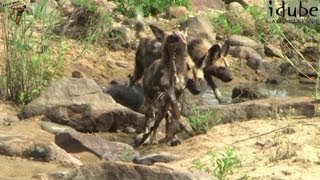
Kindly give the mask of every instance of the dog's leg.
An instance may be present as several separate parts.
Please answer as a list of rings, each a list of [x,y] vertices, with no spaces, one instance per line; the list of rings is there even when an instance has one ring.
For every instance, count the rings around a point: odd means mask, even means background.
[[[138,50],[136,53],[135,64],[134,70],[134,74],[132,75],[133,76],[129,75],[130,85],[131,87],[135,85],[135,83],[141,79],[143,75],[144,71],[144,66],[142,62],[141,63],[141,59],[143,59],[143,57],[139,57],[142,55],[140,55],[141,53],[139,49]]]
[[[154,122],[154,125],[150,128],[148,132],[144,133],[143,134],[140,141],[138,142],[136,142],[135,147],[139,147],[140,146],[148,139],[151,134],[152,133],[158,129],[156,128],[158,128],[161,121],[165,116],[166,113],[165,113],[168,109],[168,104],[164,103],[164,104],[160,109],[159,107],[159,111]]]
[[[206,81],[213,91],[215,96],[220,104],[221,102],[222,104],[222,97],[220,92],[217,87],[216,83],[215,83],[212,75],[211,74],[207,74],[207,72],[204,76],[204,77]]]

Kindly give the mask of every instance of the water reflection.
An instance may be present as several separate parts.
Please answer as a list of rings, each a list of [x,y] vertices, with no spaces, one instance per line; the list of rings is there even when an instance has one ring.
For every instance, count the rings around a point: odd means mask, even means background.
[[[315,89],[314,85],[303,84],[293,85],[288,85],[290,84],[284,85],[260,84],[262,85],[258,85],[259,88],[263,94],[268,96],[270,97],[274,97],[295,96],[313,96],[314,94]],[[212,90],[208,89],[202,96],[204,100],[204,102],[211,105],[214,104],[219,104],[217,99],[216,99],[214,94]],[[231,100],[232,91],[233,87],[229,86],[223,86],[225,87],[220,87],[219,89],[223,97],[223,98],[226,102],[230,102]]]

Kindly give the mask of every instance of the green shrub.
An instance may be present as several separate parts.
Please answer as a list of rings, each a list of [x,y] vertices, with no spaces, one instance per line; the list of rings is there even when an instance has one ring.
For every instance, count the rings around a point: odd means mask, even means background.
[[[190,0],[113,0],[116,2],[117,6],[117,11],[122,14],[128,17],[134,17],[138,14],[135,13],[138,11],[142,11],[144,16],[154,15],[160,13],[165,12],[168,7],[173,6],[184,6],[191,11],[192,5]]]
[[[241,161],[233,148],[228,148],[224,151],[219,153],[213,150],[208,153],[210,161],[210,165],[205,164],[201,162],[201,161],[197,159],[193,161],[193,167],[202,171],[213,175],[219,179],[220,180],[221,180],[225,179],[227,175],[233,174],[234,169],[241,167],[242,165]]]
[[[189,117],[188,116],[188,121],[195,132],[197,134],[206,133],[212,126],[210,122],[211,114],[212,116],[212,111],[210,110],[204,111],[206,112],[201,112],[200,110],[196,109],[194,109],[194,115]]]
[[[63,56],[66,51],[68,45],[63,41],[59,41],[58,46],[57,53],[54,53],[52,40],[53,36],[50,32],[54,23],[57,14],[55,10],[49,12],[46,5],[49,0],[43,0],[34,10],[33,15],[35,16],[26,18],[24,12],[20,25],[16,25],[13,21],[8,21],[3,20],[1,23],[6,36],[5,37],[6,56],[4,58],[4,62],[6,62],[6,70],[5,74],[2,74],[3,81],[5,82],[7,91],[7,98],[16,102],[21,105],[23,105],[38,97],[42,89],[49,84],[51,80],[61,75],[61,69],[63,65]],[[5,9],[6,15],[10,14],[11,9]],[[41,25],[41,32],[37,32],[37,26]]]

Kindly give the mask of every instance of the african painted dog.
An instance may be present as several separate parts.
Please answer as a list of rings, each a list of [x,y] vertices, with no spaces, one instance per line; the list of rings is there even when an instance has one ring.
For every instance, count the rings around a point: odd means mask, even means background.
[[[233,78],[231,73],[229,69],[229,66],[227,62],[224,57],[228,54],[229,45],[226,43],[221,47],[217,44],[211,46],[206,40],[200,39],[194,39],[188,43],[188,53],[193,61],[197,67],[202,67],[203,69],[204,77],[209,86],[211,87],[220,104],[222,102],[221,95],[213,78],[213,76],[225,82],[230,82]]]
[[[141,139],[136,145],[142,145],[149,137],[151,135],[150,140],[149,138],[150,143],[156,143],[155,134],[160,122],[164,117],[166,120],[166,137],[160,142],[166,142],[170,145],[176,145],[180,142],[176,138],[176,134],[180,131],[181,127],[180,121],[181,115],[180,116],[179,97],[182,93],[187,83],[186,79],[188,68],[186,65],[188,56],[187,51],[187,44],[185,36],[182,32],[176,31],[170,34],[165,33],[162,44],[161,55],[161,59],[154,61],[150,66],[145,69],[143,76],[143,84],[145,100],[145,107],[146,109],[145,114],[146,120],[145,129]]]
[[[139,38],[139,44],[136,52],[135,59],[135,66],[133,75],[129,75],[130,85],[131,87],[142,78],[145,69],[151,65],[156,60],[161,58],[161,44],[164,40],[166,33],[159,28],[153,25],[149,25],[149,26],[156,38],[150,38],[142,37],[142,31],[144,31],[143,24],[142,22],[137,22],[136,27],[136,37]],[[186,64],[187,68],[187,85],[186,87],[192,94],[197,95],[201,92],[201,82],[204,78],[201,66],[195,66],[195,65],[189,56]]]

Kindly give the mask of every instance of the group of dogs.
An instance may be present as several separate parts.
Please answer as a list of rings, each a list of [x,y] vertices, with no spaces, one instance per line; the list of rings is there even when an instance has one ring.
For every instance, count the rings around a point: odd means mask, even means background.
[[[224,57],[225,57],[228,51],[229,47],[226,43],[221,47],[217,44],[212,45],[204,39],[191,37],[187,37],[187,31],[180,31],[166,32],[154,25],[148,25],[155,37],[143,37],[144,27],[143,22],[137,22],[136,26],[136,35],[139,39],[139,44],[136,51],[134,72],[133,75],[129,75],[130,86],[134,86],[142,77],[142,84],[144,92],[144,110],[146,119],[143,133],[137,135],[135,145],[165,143],[172,146],[180,144],[180,141],[176,134],[180,132],[183,127],[181,123],[181,103],[183,94],[186,88],[194,95],[200,94],[201,90],[201,83],[204,79],[212,89],[219,102],[221,101],[221,96],[213,77],[220,79],[224,82],[228,82],[232,80],[232,75],[228,67],[228,64]],[[163,118],[166,122],[166,136],[158,142],[156,136],[159,125]]]

